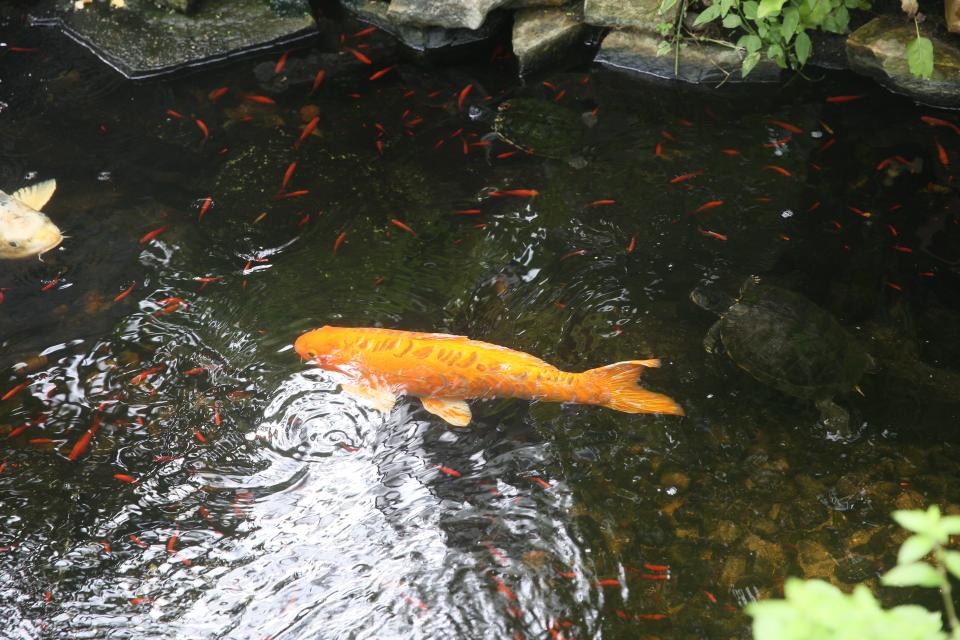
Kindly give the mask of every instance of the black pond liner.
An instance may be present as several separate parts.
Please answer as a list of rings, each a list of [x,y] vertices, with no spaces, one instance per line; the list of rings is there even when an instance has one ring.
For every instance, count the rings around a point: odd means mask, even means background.
[[[261,0],[206,0],[197,14],[186,16],[157,8],[145,0],[127,0],[127,8],[113,9],[100,0],[80,10],[73,9],[73,0],[44,0],[31,8],[29,18],[30,25],[57,28],[128,79],[137,80],[160,77],[232,60],[255,53],[306,42],[319,37],[308,3],[304,0],[300,9],[280,16]]]

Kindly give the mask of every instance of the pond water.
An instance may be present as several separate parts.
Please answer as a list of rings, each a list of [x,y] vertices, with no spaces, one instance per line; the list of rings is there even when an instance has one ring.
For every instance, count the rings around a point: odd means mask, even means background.
[[[893,563],[900,536],[888,512],[934,503],[960,511],[956,425],[960,408],[960,206],[954,176],[960,153],[958,131],[920,116],[956,120],[845,76],[715,91],[634,79],[587,66],[518,83],[508,58],[470,67],[414,65],[380,34],[346,38],[343,48],[294,50],[277,72],[279,53],[179,78],[131,85],[54,32],[26,30],[10,19],[5,40],[28,51],[0,50],[0,187],[9,193],[29,182],[56,177],[59,189],[45,209],[69,237],[43,258],[0,264],[0,395],[30,382],[0,404],[0,635],[12,638],[749,638],[746,602],[778,595],[785,576],[824,577],[844,586],[875,578]],[[298,334],[325,324],[446,332],[502,344],[574,372],[624,359],[660,357],[664,367],[646,374],[643,385],[677,399],[687,416],[628,415],[602,408],[511,400],[473,401],[474,423],[454,430],[407,398],[386,416],[341,393],[338,377],[302,363],[290,346]],[[823,423],[814,404],[764,384],[702,344],[716,316],[692,304],[688,294],[698,286],[734,294],[751,274],[804,296],[834,316],[872,354],[877,365],[835,400],[851,418],[847,431]],[[532,155],[488,136],[508,100],[530,109],[497,127]],[[930,595],[884,590],[887,602]],[[494,196],[508,190],[537,191],[537,195]]]

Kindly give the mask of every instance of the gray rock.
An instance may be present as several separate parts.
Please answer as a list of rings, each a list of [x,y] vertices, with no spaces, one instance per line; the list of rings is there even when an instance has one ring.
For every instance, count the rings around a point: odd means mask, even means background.
[[[934,68],[932,79],[918,78],[910,74],[905,53],[905,46],[917,36],[913,23],[890,16],[880,16],[867,23],[850,35],[847,40],[847,54],[850,68],[859,73],[872,77],[892,91],[907,95],[922,103],[943,107],[960,108],[960,50],[950,42],[929,33],[925,35],[933,41],[934,55]]]
[[[547,62],[556,58],[577,41],[585,29],[579,8],[567,7],[565,8],[535,8],[518,10],[514,15],[514,21],[512,39],[513,50],[519,61],[519,73],[525,75],[541,67]]]
[[[507,3],[508,0],[394,0],[390,3],[389,15],[398,22],[421,27],[436,26],[453,29],[479,29],[489,12]]]
[[[126,8],[110,8],[108,3],[96,2],[77,10],[70,0],[42,0],[31,9],[30,16],[34,24],[59,27],[70,37],[89,49],[101,59],[128,78],[137,79],[160,75],[246,53],[316,37],[316,28],[306,0],[288,0],[279,12],[272,9],[273,3],[262,0],[204,0],[194,14],[189,16],[161,8],[147,0],[126,0]]]
[[[678,79],[693,83],[748,82],[757,83],[779,81],[780,69],[772,60],[762,60],[745,80],[741,77],[740,70],[742,60],[739,53],[733,49],[719,45],[693,43],[681,49],[678,72],[676,74],[674,55],[656,56],[660,40],[658,36],[639,30],[625,29],[611,32],[604,40],[596,58],[596,62],[612,68],[639,73],[667,79]]]
[[[677,3],[664,15],[659,14],[660,0],[586,0],[584,6],[584,21],[590,25],[619,28],[631,27],[653,31],[657,23],[662,22],[674,23],[681,3]]]
[[[418,51],[425,52],[451,47],[467,45],[491,39],[504,24],[506,16],[493,16],[482,24],[479,29],[446,28],[435,26],[415,26],[401,22],[392,12],[388,12],[389,4],[380,0],[341,0],[341,4],[358,18],[373,25],[395,37],[407,46]]]

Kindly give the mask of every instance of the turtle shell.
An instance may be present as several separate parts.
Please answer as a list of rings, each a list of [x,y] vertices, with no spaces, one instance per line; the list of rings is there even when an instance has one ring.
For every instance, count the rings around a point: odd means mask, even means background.
[[[581,153],[585,126],[580,114],[547,100],[530,98],[514,98],[504,102],[499,106],[493,126],[494,132],[505,142],[526,152],[553,159],[568,160]]]
[[[750,284],[743,289],[740,298],[720,317],[719,334],[723,349],[734,362],[758,380],[789,395],[801,398],[830,398],[837,392],[848,391],[871,365],[871,357],[831,314],[799,294],[772,285]]]

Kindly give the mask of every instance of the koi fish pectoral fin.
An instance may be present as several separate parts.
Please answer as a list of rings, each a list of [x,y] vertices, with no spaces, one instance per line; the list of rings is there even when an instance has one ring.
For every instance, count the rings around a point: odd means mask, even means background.
[[[438,416],[453,426],[464,427],[468,425],[473,417],[470,408],[464,400],[460,400],[426,397],[420,399],[424,407],[429,412]]]
[[[367,386],[352,384],[342,384],[341,386],[343,391],[369,407],[388,414],[394,407],[396,400],[396,396],[390,391]]]
[[[54,178],[19,189],[10,195],[16,199],[39,212],[45,204],[49,201],[56,189],[56,182]]]

